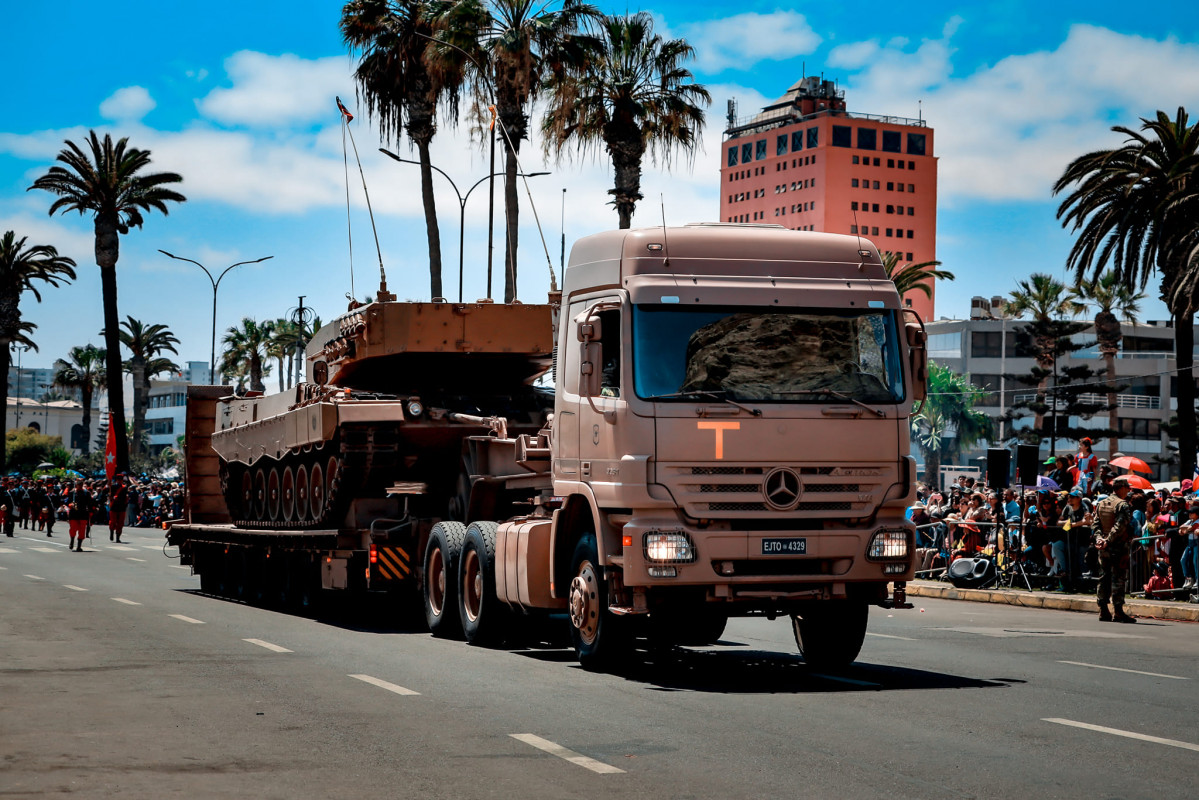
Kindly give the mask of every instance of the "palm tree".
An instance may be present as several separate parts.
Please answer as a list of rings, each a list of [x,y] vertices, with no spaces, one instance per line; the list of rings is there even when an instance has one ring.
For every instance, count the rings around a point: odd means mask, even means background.
[[[1046,273],[1033,273],[1030,278],[1019,280],[1017,290],[1011,293],[1009,301],[1003,306],[1003,314],[1020,319],[1025,313],[1031,315],[1036,364],[1047,373],[1038,382],[1038,409],[1035,414],[1034,430],[1041,432],[1044,418],[1040,404],[1044,402],[1050,372],[1055,368],[1058,340],[1051,323],[1064,316],[1074,317],[1083,312],[1085,307],[1064,284]]]
[[[1118,432],[1119,426],[1116,391],[1114,386],[1116,356],[1119,351],[1122,337],[1121,321],[1135,326],[1139,310],[1139,302],[1144,296],[1126,286],[1112,270],[1102,274],[1097,282],[1079,284],[1075,289],[1075,297],[1096,310],[1094,325],[1099,351],[1104,359],[1108,386],[1107,400],[1110,430]],[[1118,450],[1117,436],[1113,433],[1109,436],[1108,447],[1109,457]]]
[[[119,253],[119,236],[143,225],[143,212],[155,210],[168,214],[167,202],[183,202],[187,198],[165,185],[182,182],[181,176],[174,173],[145,173],[151,162],[149,151],[128,147],[126,137],[114,143],[109,133],[101,139],[91,130],[86,143],[90,154],[68,139],[56,159],[66,166],[52,166],[28,188],[48,191],[58,196],[49,209],[50,216],[60,211],[76,211],[81,214],[90,213],[94,218],[95,256],[101,275],[108,375],[120,376],[122,371],[116,269]],[[114,380],[109,390],[110,411],[118,430],[125,430],[123,386],[121,380]],[[129,467],[128,442],[117,436],[116,470],[127,472]]]
[[[1196,454],[1195,385],[1193,371],[1193,316],[1199,305],[1199,190],[1199,124],[1190,125],[1185,108],[1180,106],[1173,120],[1160,109],[1153,120],[1142,118],[1140,131],[1117,125],[1111,130],[1126,137],[1123,147],[1084,154],[1072,162],[1054,185],[1054,195],[1071,189],[1056,212],[1063,225],[1078,235],[1067,262],[1081,282],[1088,271],[1095,278],[1108,264],[1125,286],[1144,288],[1152,274],[1160,272],[1160,295],[1173,316],[1176,348],[1180,464],[1182,476],[1192,475]]]
[[[82,425],[81,452],[84,456],[89,453],[91,438],[92,401],[96,392],[107,387],[106,358],[106,351],[89,343],[83,346],[77,346],[70,349],[67,359],[57,359],[54,365],[53,385],[67,390],[78,389],[81,394],[83,412]]]
[[[935,269],[941,265],[940,261],[900,264],[901,255],[897,252],[883,251],[882,256],[882,263],[888,278],[894,283],[901,298],[913,291],[923,292],[928,298],[932,299],[932,280],[955,280],[955,275],[949,271]]]
[[[919,413],[913,416],[911,422],[913,436],[921,450],[925,461],[924,483],[933,486],[938,485],[940,464],[945,455],[959,461],[962,449],[990,437],[992,423],[989,416],[974,408],[983,391],[971,384],[969,378],[931,361],[928,370],[928,395]]]
[[[455,117],[463,73],[454,63],[430,58],[438,21],[448,5],[444,0],[352,0],[343,7],[340,25],[344,43],[361,56],[354,74],[359,97],[365,101],[368,117],[377,117],[382,141],[399,140],[402,128],[417,148],[421,177],[421,190],[426,220],[432,297],[443,297],[440,240],[433,189],[430,144],[436,132],[436,109],[440,102],[446,101]]]
[[[460,65],[483,106],[494,106],[506,151],[505,178],[506,236],[505,245],[505,303],[516,298],[518,232],[518,182],[520,142],[528,138],[529,108],[542,91],[547,77],[569,61],[579,62],[583,48],[579,25],[600,13],[592,6],[579,0],[549,0],[541,5],[525,0],[453,0],[442,20],[442,29],[437,38],[448,46],[438,48],[438,57],[447,63]]]
[[[169,352],[177,354],[176,344],[180,342],[165,324],[146,325],[128,315],[119,333],[120,341],[130,351],[130,359],[123,364],[123,368],[131,374],[133,387],[133,430],[140,433],[144,430],[152,377],[163,372],[180,372],[180,367],[168,359],[159,357],[161,353]],[[134,451],[140,453],[144,445],[143,437],[139,435],[133,438]]]
[[[37,350],[36,344],[29,337],[36,325],[22,319],[19,307],[21,296],[25,291],[30,291],[39,303],[41,298],[36,282],[43,282],[55,287],[75,278],[74,260],[58,255],[57,249],[49,245],[26,245],[27,237],[18,238],[11,229],[0,238],[0,408],[7,409],[8,395],[8,376],[11,360],[11,346],[17,343]],[[0,466],[5,463],[5,438],[0,430]]]
[[[271,322],[271,336],[267,348],[267,356],[276,360],[278,368],[278,377],[279,391],[282,392],[291,385],[292,368],[297,344],[302,338],[300,326],[295,322],[283,318],[279,318]]]
[[[268,356],[273,328],[273,323],[269,321],[260,323],[246,316],[241,322],[240,327],[230,327],[222,340],[225,350],[222,357],[221,372],[227,377],[240,377],[238,365],[242,364],[250,383],[249,387],[252,391],[265,392],[264,375],[269,374],[270,366],[263,363]]]
[[[710,103],[710,95],[681,64],[694,57],[694,48],[682,39],[665,40],[654,33],[652,16],[646,12],[601,17],[595,24],[597,36],[581,39],[586,47],[582,61],[551,73],[546,85],[550,100],[543,122],[546,150],[560,154],[566,145],[575,140],[584,153],[603,144],[611,160],[614,172],[614,188],[610,190],[622,230],[629,228],[637,202],[641,199],[641,163],[646,152],[668,166],[675,147],[681,147],[692,156],[705,122],[704,106]]]

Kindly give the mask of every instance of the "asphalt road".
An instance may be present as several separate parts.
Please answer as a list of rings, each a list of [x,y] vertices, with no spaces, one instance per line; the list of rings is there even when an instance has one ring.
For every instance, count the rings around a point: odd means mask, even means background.
[[[67,552],[63,534],[0,537],[0,797],[165,797],[674,798],[1170,798],[1193,797],[1199,784],[1199,627],[1186,623],[1100,624],[1094,615],[933,600],[912,611],[871,610],[870,634],[857,665],[841,675],[817,674],[802,663],[785,620],[734,620],[717,647],[644,654],[619,674],[597,675],[579,669],[570,651],[551,643],[519,649],[485,650],[410,630],[383,606],[337,611],[313,620],[199,595],[198,584],[154,531],[133,530],[122,548],[98,540],[81,554]]]

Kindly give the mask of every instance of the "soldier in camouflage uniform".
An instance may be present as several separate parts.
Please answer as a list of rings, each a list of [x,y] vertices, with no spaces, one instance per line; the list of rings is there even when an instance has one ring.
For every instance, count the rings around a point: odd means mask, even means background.
[[[1098,503],[1095,508],[1100,530],[1095,536],[1095,543],[1099,551],[1099,560],[1101,571],[1097,592],[1097,600],[1100,610],[1099,621],[1113,621],[1123,623],[1135,623],[1136,619],[1124,612],[1124,599],[1129,570],[1132,508],[1126,497],[1130,488],[1126,478],[1116,478],[1114,493]],[[1114,614],[1108,609],[1109,598],[1114,608]]]

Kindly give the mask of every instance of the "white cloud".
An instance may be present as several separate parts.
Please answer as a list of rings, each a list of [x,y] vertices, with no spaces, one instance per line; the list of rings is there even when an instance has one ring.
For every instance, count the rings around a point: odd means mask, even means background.
[[[217,88],[199,101],[198,106],[202,114],[221,123],[245,125],[252,127],[277,129],[290,124],[311,122],[322,118],[336,120],[337,114],[334,97],[339,95],[346,101],[354,96],[351,62],[346,56],[337,56],[311,60],[288,54],[274,56],[251,51],[240,51],[226,60],[225,68],[233,85],[227,88]]]
[[[813,52],[823,39],[812,30],[804,15],[797,12],[781,10],[766,14],[751,12],[678,26],[678,33],[696,48],[696,69],[705,72],[714,73],[729,69],[748,70],[762,61],[784,60]]]
[[[102,102],[99,107],[99,111],[104,118],[115,121],[136,121],[141,119],[150,111],[156,107],[156,103],[145,88],[140,86],[131,86],[119,89]]]

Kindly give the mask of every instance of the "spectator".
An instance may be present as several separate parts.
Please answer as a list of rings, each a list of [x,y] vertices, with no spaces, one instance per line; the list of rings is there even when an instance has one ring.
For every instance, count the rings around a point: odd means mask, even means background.
[[[1097,466],[1097,458],[1091,450],[1093,442],[1090,438],[1082,438],[1080,442],[1080,449],[1076,461],[1076,465],[1079,473],[1077,485],[1086,493],[1090,490],[1091,485],[1094,480]]]
[[[1181,562],[1182,572],[1185,579],[1182,589],[1189,589],[1195,587],[1199,578],[1199,502],[1192,502],[1188,509],[1188,518],[1180,527],[1180,536],[1184,536],[1186,543],[1181,556]]]
[[[1152,574],[1144,589],[1147,599],[1172,599],[1173,589],[1167,574],[1168,565],[1159,562],[1154,564]]]

